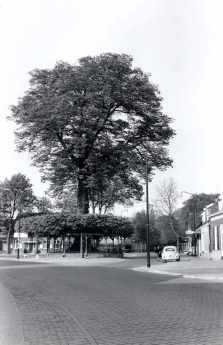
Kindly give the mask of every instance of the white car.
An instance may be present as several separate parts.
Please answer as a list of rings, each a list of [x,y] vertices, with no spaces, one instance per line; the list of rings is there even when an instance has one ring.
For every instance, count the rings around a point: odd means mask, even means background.
[[[178,251],[176,247],[174,246],[167,246],[163,248],[162,256],[162,260],[163,262],[174,261],[180,261],[180,256]]]
[[[187,250],[184,251],[184,254],[191,256],[195,255],[195,249],[193,246],[191,249]]]

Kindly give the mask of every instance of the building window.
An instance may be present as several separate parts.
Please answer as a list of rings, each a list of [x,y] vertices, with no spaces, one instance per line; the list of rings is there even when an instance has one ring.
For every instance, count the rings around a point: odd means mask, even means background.
[[[218,225],[214,226],[214,241],[213,246],[214,250],[218,250],[219,248],[219,241],[218,230],[218,226],[216,226]]]
[[[209,244],[210,240],[209,235],[209,231],[206,231],[205,234],[205,251],[209,251]]]
[[[60,245],[60,240],[56,240],[55,243],[55,249],[59,249]]]
[[[218,245],[218,250],[222,249],[220,247],[220,228],[221,227],[217,226],[217,231]]]
[[[219,245],[220,247],[220,243],[223,248],[223,224],[221,224],[220,227],[219,235],[221,236],[221,241],[220,239]]]

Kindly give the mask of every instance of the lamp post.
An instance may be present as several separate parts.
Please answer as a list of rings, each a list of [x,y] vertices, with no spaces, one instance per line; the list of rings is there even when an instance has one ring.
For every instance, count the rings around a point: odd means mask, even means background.
[[[147,267],[150,267],[150,234],[149,217],[149,193],[148,176],[148,158],[147,156],[148,144],[147,142],[146,149],[146,218],[147,222],[146,227],[147,248]]]
[[[190,195],[193,196],[193,230],[195,233],[195,194],[187,192],[188,191],[182,191],[181,194],[182,197],[182,193],[185,193]],[[194,237],[194,244],[195,244],[194,248],[195,248],[194,254],[196,257],[196,242]]]
[[[147,267],[150,267],[150,234],[149,217],[149,194],[148,175],[148,158],[147,154],[148,150],[148,141],[146,141],[146,218],[147,222],[146,227],[147,248]],[[125,139],[121,138],[120,139],[116,139],[114,140],[120,144],[124,144],[126,142]]]
[[[19,259],[20,249],[20,221],[21,207],[21,199],[19,195],[19,215],[18,213],[19,219],[19,223],[18,236],[19,234],[18,239],[18,246],[17,255],[17,259]]]

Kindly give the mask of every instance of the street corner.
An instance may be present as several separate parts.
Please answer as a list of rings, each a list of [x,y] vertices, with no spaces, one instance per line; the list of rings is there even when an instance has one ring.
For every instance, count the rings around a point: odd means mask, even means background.
[[[193,279],[202,280],[215,283],[223,283],[223,276],[221,275],[215,275],[207,274],[209,275],[201,274],[184,274],[183,277],[185,279]]]
[[[183,275],[184,274],[172,272],[164,270],[159,270],[151,268],[145,266],[141,266],[143,267],[132,268],[132,270],[140,272],[150,273],[157,274],[166,275],[175,276],[179,276],[179,277]]]

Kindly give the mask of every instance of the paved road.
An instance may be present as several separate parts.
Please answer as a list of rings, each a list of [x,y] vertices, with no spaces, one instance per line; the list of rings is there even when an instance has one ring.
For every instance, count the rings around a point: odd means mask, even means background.
[[[206,344],[223,345],[223,284],[213,283],[190,279],[138,272],[128,269],[139,264],[143,259],[134,258],[120,263],[89,267],[53,266],[43,264],[10,266],[8,270],[5,261],[0,261],[0,282],[0,293],[1,297],[0,312],[0,344],[9,345],[14,344],[37,345],[61,344],[89,345],[173,345],[177,344],[200,345]]]

